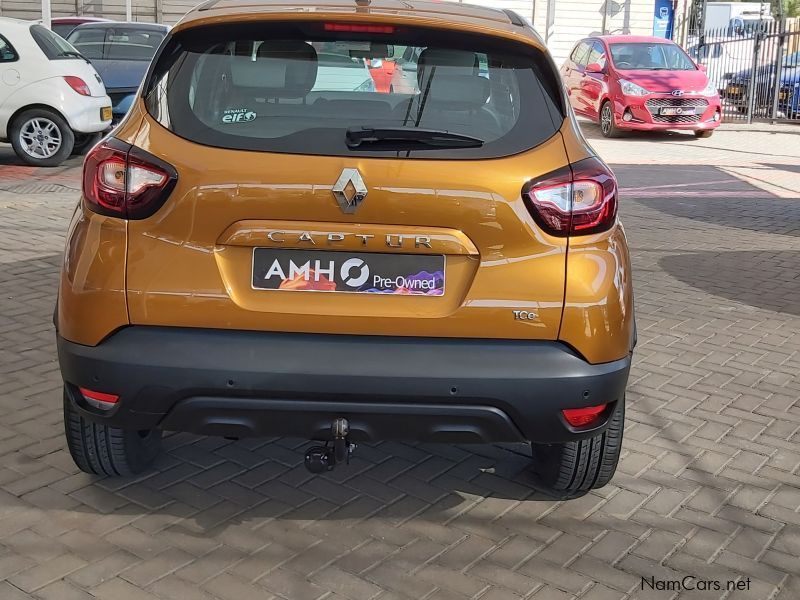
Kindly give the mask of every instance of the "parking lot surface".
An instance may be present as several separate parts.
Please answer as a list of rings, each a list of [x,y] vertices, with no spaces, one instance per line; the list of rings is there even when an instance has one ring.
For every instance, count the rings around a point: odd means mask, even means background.
[[[351,465],[324,476],[311,476],[302,465],[305,440],[269,439],[238,441],[171,434],[155,470],[135,480],[100,479],[78,472],[66,451],[62,430],[61,389],[51,321],[64,233],[79,192],[80,159],[48,171],[19,166],[7,146],[0,150],[0,599],[105,600],[392,599],[497,599],[740,598],[792,600],[800,598],[800,282],[800,129],[726,128],[707,141],[676,134],[607,141],[589,124],[585,131],[620,178],[622,214],[633,252],[639,342],[631,378],[623,457],[615,479],[606,488],[569,502],[551,502],[533,490],[522,446],[452,447],[387,443],[359,448]],[[703,590],[702,581],[720,582],[722,589]],[[676,580],[698,589],[678,592]],[[739,580],[738,591],[726,591],[727,582]]]

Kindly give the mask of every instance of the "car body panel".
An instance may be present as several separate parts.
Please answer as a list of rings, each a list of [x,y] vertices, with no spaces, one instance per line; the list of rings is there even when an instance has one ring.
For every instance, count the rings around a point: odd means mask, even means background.
[[[370,2],[368,12],[354,3],[341,0],[294,0],[288,3],[277,0],[255,3],[237,0],[221,0],[189,12],[172,28],[175,33],[187,28],[226,23],[242,23],[285,19],[289,14],[292,21],[318,21],[323,18],[364,22],[403,24],[422,26],[454,28],[501,37],[533,45],[542,50],[547,50],[543,40],[533,29],[521,27],[511,23],[505,14],[494,9],[464,4],[452,8],[448,2],[424,1],[375,0]]]
[[[113,331],[129,323],[125,293],[125,262],[127,250],[127,223],[122,220],[86,212],[78,205],[70,222],[59,287],[56,323],[60,335],[84,343],[97,343]]]
[[[308,156],[226,151],[194,144],[166,132],[148,116],[131,142],[156,156],[168,157],[183,176],[172,195],[169,208],[148,219],[129,223],[128,298],[131,323],[161,325],[171,322],[187,326],[208,326],[228,328],[398,335],[459,335],[474,337],[497,335],[533,339],[556,337],[563,298],[566,241],[539,234],[527,217],[528,226],[520,227],[520,215],[525,213],[519,194],[524,179],[555,170],[567,161],[560,134],[536,149],[537,163],[532,169],[528,155],[473,163],[467,169],[461,161],[406,161],[400,183],[392,160],[314,156],[314,171],[308,172]],[[258,226],[268,232],[270,220],[314,220],[318,231],[350,233],[359,230],[377,237],[366,251],[414,252],[409,238],[403,248],[389,248],[379,237],[387,230],[402,235],[405,227],[431,239],[447,257],[445,298],[385,297],[309,294],[301,298],[292,293],[251,290],[249,247],[224,245],[226,228],[244,220],[265,221]],[[343,215],[330,190],[344,168],[358,168],[370,192],[356,215]],[[493,249],[480,256],[456,254],[436,242],[446,229],[465,236],[478,246]],[[510,310],[523,307],[537,312],[539,319],[524,327],[514,321]],[[263,183],[253,176],[255,163],[270,163],[271,178]],[[191,166],[215,163],[214,170],[195,171]],[[536,287],[535,303],[526,287]],[[195,209],[199,202],[204,207],[201,219]],[[440,188],[437,181],[448,181],[447,188]],[[258,244],[269,245],[264,234]],[[302,210],[296,203],[304,197]]]

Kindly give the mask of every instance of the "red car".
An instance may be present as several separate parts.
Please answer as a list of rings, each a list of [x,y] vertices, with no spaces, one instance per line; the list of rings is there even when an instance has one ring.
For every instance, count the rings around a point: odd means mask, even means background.
[[[581,40],[575,47],[561,70],[571,103],[576,113],[598,122],[605,137],[616,137],[624,130],[654,131],[659,130],[692,130],[697,137],[708,138],[721,121],[721,104],[716,85],[708,79],[704,69],[696,64],[679,46],[668,40],[653,37],[620,35],[616,36],[598,36]]]

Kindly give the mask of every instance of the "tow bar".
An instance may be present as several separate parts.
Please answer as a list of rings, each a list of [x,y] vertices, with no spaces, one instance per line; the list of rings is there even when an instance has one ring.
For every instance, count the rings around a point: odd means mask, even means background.
[[[312,473],[317,474],[333,470],[338,463],[345,462],[349,464],[350,457],[357,445],[348,442],[349,424],[346,418],[338,418],[333,421],[331,428],[332,442],[332,448],[329,441],[323,446],[313,446],[307,450],[304,460],[305,467]]]

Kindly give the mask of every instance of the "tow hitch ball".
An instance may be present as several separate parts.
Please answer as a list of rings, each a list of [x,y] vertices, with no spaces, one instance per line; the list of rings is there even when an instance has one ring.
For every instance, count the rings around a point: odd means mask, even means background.
[[[333,470],[338,463],[345,462],[349,464],[350,456],[357,445],[348,442],[349,426],[347,419],[337,418],[332,424],[331,428],[332,440],[332,447],[330,442],[326,442],[324,446],[313,446],[307,450],[304,460],[305,467],[312,473],[317,474]]]

